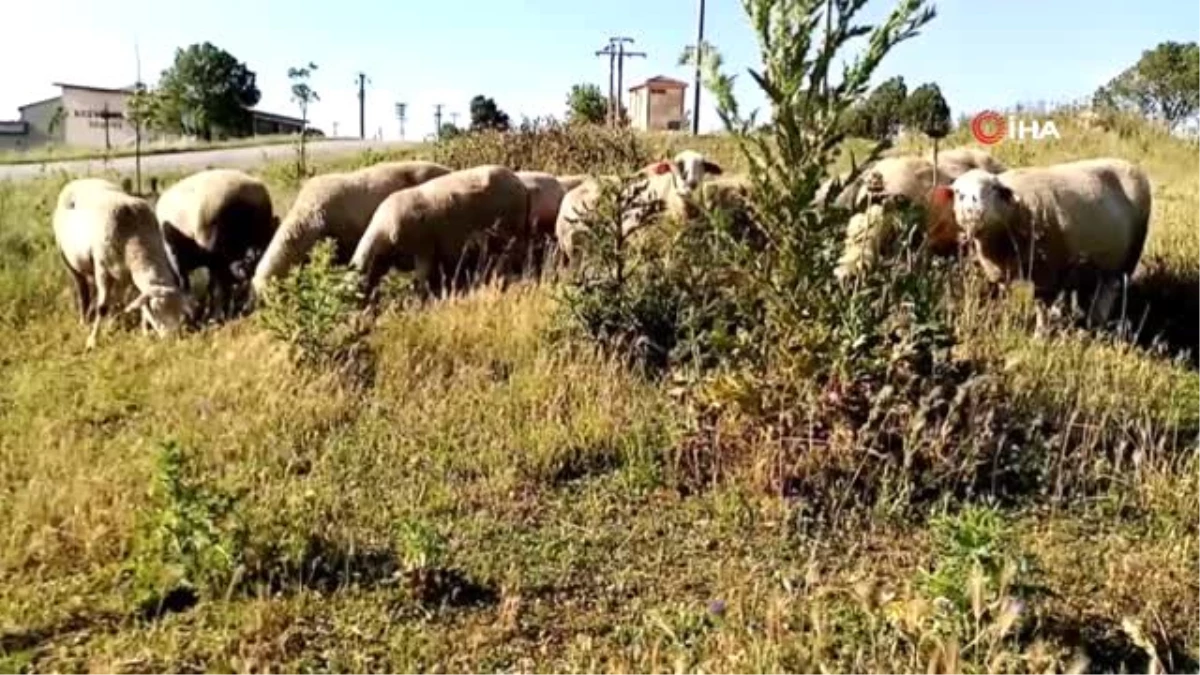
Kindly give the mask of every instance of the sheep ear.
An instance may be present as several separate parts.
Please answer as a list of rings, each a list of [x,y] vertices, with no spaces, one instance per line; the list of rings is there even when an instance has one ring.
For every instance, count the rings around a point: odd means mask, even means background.
[[[1017,201],[1014,193],[1010,187],[1000,183],[995,183],[996,196],[1002,201],[1012,203]]]
[[[717,164],[710,161],[706,161],[703,163],[706,173],[716,175],[720,175],[723,173],[723,169]]]

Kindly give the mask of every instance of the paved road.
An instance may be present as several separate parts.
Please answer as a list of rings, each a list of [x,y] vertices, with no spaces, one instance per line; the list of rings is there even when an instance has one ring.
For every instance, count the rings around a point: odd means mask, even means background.
[[[277,161],[295,156],[295,146],[290,143],[264,146],[228,148],[143,156],[142,171],[152,173],[168,170],[201,170],[207,168],[252,168],[270,161]],[[111,159],[107,163],[101,159],[55,161],[51,162],[11,165],[0,165],[0,180],[26,180],[40,176],[44,172],[63,170],[76,175],[102,171],[106,168],[114,169],[123,174],[133,174],[136,160],[132,156]],[[354,154],[369,149],[381,150],[411,147],[418,144],[411,141],[338,140],[310,141],[306,150],[313,156],[326,157]]]

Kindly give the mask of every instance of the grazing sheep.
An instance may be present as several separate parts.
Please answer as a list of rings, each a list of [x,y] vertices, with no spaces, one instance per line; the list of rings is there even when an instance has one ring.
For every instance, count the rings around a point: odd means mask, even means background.
[[[328,236],[336,239],[338,260],[344,262],[350,256],[380,203],[392,193],[450,173],[451,169],[436,163],[423,161],[381,163],[352,172],[324,174],[308,179],[288,213],[281,223],[256,268],[252,284],[255,296],[263,295],[271,278],[284,275],[292,267],[302,262],[319,239]]]
[[[976,168],[993,173],[1005,172],[1006,167],[984,150],[968,147],[962,147],[939,152],[937,160],[938,170],[935,180],[931,153],[922,157],[904,155],[882,158],[862,170],[858,180],[844,186],[834,202],[838,206],[850,210],[861,208],[866,201],[877,199],[887,202],[926,202],[931,189],[936,185],[948,185],[968,170]],[[828,180],[818,189],[817,202],[821,201],[833,182]],[[849,177],[847,172],[840,177],[843,182]]]
[[[278,224],[278,219],[273,213],[271,197],[264,183],[239,170],[213,169],[196,173],[172,185],[157,199],[156,212],[166,243],[181,277],[183,288],[188,290],[190,274],[197,268],[206,267],[210,277],[209,310],[215,310],[215,291],[221,292],[225,314],[232,309],[232,298],[236,277],[235,268],[244,264],[251,268],[270,243]]]
[[[893,236],[898,227],[896,216],[885,210],[884,205],[875,203],[868,205],[865,211],[856,213],[851,217],[847,225],[846,244],[833,273],[839,281],[844,281],[863,272],[875,263],[883,244]]]
[[[392,267],[413,272],[435,292],[440,289],[446,267],[468,271],[489,261],[494,253],[499,259],[497,270],[511,272],[514,250],[524,244],[527,238],[531,197],[518,175],[504,166],[484,165],[438,177],[414,187],[395,192],[379,205],[353,255],[351,267],[364,276],[364,291],[370,293],[385,273]]]
[[[1031,280],[1039,300],[1050,301],[1066,290],[1080,290],[1095,282],[1100,285],[1097,298],[1087,316],[1091,324],[1108,319],[1119,291],[1138,264],[1147,237],[1152,201],[1150,182],[1144,171],[1130,161],[1114,158],[1099,158],[1041,167],[1014,169],[997,176],[978,169],[969,171],[953,182],[955,219],[972,245],[979,263],[990,280],[1001,285],[1015,278]],[[1044,302],[1037,303],[1038,333],[1045,327]]]
[[[559,178],[549,173],[533,171],[520,171],[516,174],[530,194],[531,198],[530,226],[533,233],[547,237],[553,237],[555,223],[562,200],[566,192]]]
[[[643,189],[638,199],[634,200],[622,217],[622,234],[627,235],[658,220],[657,216],[651,217],[650,213],[660,211],[673,218],[686,217],[692,213],[691,195],[707,174],[722,175],[722,168],[694,151],[686,150],[677,154],[673,160],[664,160],[650,164],[638,171],[638,177],[627,188],[627,195]],[[555,233],[560,253],[569,261],[573,254],[575,237],[587,228],[581,219],[585,213],[594,209],[601,192],[599,180],[589,177],[565,195],[561,203],[555,227]]]
[[[108,313],[112,303],[119,300],[130,283],[140,291],[137,298],[125,308],[126,313],[140,309],[144,329],[148,324],[160,337],[178,332],[191,308],[189,298],[181,288],[152,208],[145,200],[127,194],[111,182],[95,179],[84,179],[69,182],[60,192],[52,219],[54,236],[62,258],[73,278],[77,290],[81,317],[85,324],[94,313],[93,325],[86,344],[89,350],[95,346],[102,320]],[[89,276],[94,282],[96,295],[93,305]]]
[[[939,173],[939,179],[938,184],[948,184],[971,169],[981,169],[990,173],[998,174],[1007,170],[1006,166],[983,149],[971,147],[960,147],[939,152],[937,158]],[[925,156],[932,163],[932,151]]]

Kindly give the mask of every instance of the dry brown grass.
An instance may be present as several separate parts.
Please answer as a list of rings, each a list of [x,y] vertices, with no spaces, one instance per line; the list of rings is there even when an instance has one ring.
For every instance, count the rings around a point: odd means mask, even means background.
[[[673,459],[689,422],[661,383],[647,382],[593,349],[560,347],[544,338],[554,310],[553,287],[526,284],[384,313],[367,341],[376,367],[366,387],[350,388],[333,375],[300,366],[253,320],[237,321],[168,343],[115,331],[90,355],[48,230],[49,208],[64,178],[0,186],[0,422],[0,520],[6,523],[0,561],[0,669],[45,671],[314,670],[745,671],[1036,671],[1072,669],[1086,655],[1089,670],[1148,669],[1153,658],[1174,672],[1196,668],[1198,566],[1196,433],[1200,390],[1194,369],[1138,347],[1082,334],[1035,342],[1026,331],[1028,311],[1019,298],[958,308],[965,349],[1007,364],[999,376],[1015,399],[1073,423],[1075,455],[1041,458],[1060,475],[1082,477],[994,508],[984,493],[912,523],[883,517],[846,521],[845,530],[812,537],[790,499],[769,491],[770,455],[751,447],[751,470],[714,485],[686,488]],[[241,568],[224,586],[157,618],[139,612],[128,566],[142,543],[139,527],[172,511],[146,489],[161,475],[161,444],[170,438],[183,450],[185,476],[208,493],[233,495],[247,535],[235,552]],[[1147,132],[1123,136],[1062,126],[1061,143],[1002,145],[995,152],[1012,165],[1112,154],[1143,162],[1155,183],[1155,210],[1147,256],[1160,288],[1195,287],[1200,184],[1194,147]],[[518,157],[566,174],[580,168],[561,149],[526,141]],[[264,170],[280,209],[289,204],[297,185],[283,166]],[[693,139],[636,139],[638,160],[694,144]],[[1037,564],[1014,572],[970,573],[978,559],[1013,563],[1024,555]],[[704,152],[737,167],[736,154],[718,137],[698,141]],[[965,592],[965,608],[937,598],[948,588]],[[322,171],[380,159],[374,155],[319,167]],[[1052,595],[1021,591],[1020,584],[1043,585]],[[1172,289],[1168,312],[1185,306]]]

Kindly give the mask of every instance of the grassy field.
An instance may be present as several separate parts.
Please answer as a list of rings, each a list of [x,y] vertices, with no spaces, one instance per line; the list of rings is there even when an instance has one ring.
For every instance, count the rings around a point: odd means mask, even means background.
[[[32,164],[75,160],[132,157],[136,154],[132,146],[116,148],[109,152],[89,147],[47,146],[25,151],[0,151],[0,164]],[[196,141],[175,141],[148,143],[141,151],[143,156],[244,147],[286,144],[295,142],[296,135],[265,135],[208,142]]]
[[[996,359],[1008,398],[1041,411],[1057,432],[1038,445],[1015,436],[1008,445],[1039,468],[1025,485],[950,489],[973,439],[952,436],[906,488],[924,495],[889,493],[901,462],[854,448],[787,457],[769,442],[748,443],[721,471],[701,471],[693,421],[673,397],[671,382],[644,377],[597,349],[550,340],[558,293],[552,284],[525,284],[382,313],[366,340],[367,374],[355,380],[300,364],[253,316],[165,343],[128,331],[107,332],[90,355],[48,221],[63,178],[0,186],[0,418],[0,670],[149,672],[196,671],[878,671],[905,672],[1196,671],[1198,656],[1198,377],[1192,363],[1102,337],[1075,334],[1033,341],[1020,299],[955,307],[955,326],[965,352]],[[1152,323],[1195,347],[1200,182],[1196,147],[1146,130],[1087,131],[1063,121],[1061,141],[1002,144],[993,151],[1012,167],[1111,154],[1140,162],[1154,181],[1154,207],[1143,288],[1155,303]],[[600,161],[521,148],[522,138],[505,151],[461,144],[452,159],[504,159],[564,173],[596,168]],[[263,169],[281,212],[296,193],[287,165]],[[825,490],[845,514],[814,523],[798,503]],[[740,159],[722,138],[679,139],[672,146],[697,145],[736,171]],[[183,573],[201,589],[148,596],[156,581]]]

